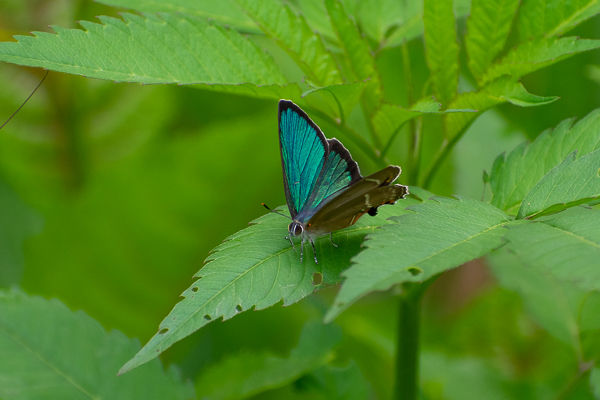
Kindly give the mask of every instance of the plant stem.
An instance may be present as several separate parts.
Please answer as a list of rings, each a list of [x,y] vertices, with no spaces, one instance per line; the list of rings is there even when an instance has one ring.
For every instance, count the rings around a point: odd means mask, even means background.
[[[418,396],[419,333],[421,301],[422,295],[428,286],[428,283],[407,283],[403,285],[404,293],[400,296],[398,336],[396,359],[395,387],[394,400],[416,400]]]

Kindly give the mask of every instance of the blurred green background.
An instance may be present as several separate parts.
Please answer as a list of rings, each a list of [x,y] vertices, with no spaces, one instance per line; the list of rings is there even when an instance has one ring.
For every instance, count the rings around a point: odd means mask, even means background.
[[[31,294],[59,298],[72,309],[82,309],[108,329],[117,329],[145,343],[177,301],[212,248],[262,214],[261,201],[273,207],[284,204],[276,124],[277,102],[221,94],[186,86],[147,86],[113,83],[51,72],[40,89],[0,134],[0,286],[18,285]],[[547,333],[529,316],[517,294],[498,286],[484,259],[444,274],[429,291],[424,307],[422,373],[425,393],[453,398],[480,398],[477,384],[470,388],[468,396],[457,383],[466,379],[501,388],[508,398],[542,398],[565,386],[577,366],[570,348]],[[456,148],[431,190],[438,195],[462,194],[479,199],[484,196],[483,169],[489,170],[496,156],[567,118],[580,118],[600,105],[600,53],[596,51],[574,57],[522,79],[529,92],[544,96],[558,95],[562,99],[544,107],[520,108],[506,104],[479,117]],[[295,346],[305,321],[319,321],[337,289],[332,287],[285,309],[278,306],[259,312],[246,312],[227,322],[214,322],[164,353],[163,361],[178,364],[186,377],[193,378],[202,368],[239,351],[264,349],[283,356]],[[354,360],[378,397],[385,398],[391,392],[397,306],[393,293],[373,294],[337,319],[345,334],[335,362],[341,365]],[[76,20],[94,20],[96,15],[118,16],[120,10],[86,1],[6,0],[0,3],[0,41],[35,30],[48,31],[48,25],[76,28]],[[0,63],[0,122],[4,122],[22,103],[46,72]],[[385,84],[387,100],[403,105],[406,101],[406,83],[399,73],[403,52],[396,47],[378,53],[378,64]],[[415,88],[423,87],[426,81],[422,37],[409,42]],[[268,398],[309,394],[311,384],[301,381],[261,396]],[[580,25],[572,34],[588,38],[600,38],[600,20],[596,17]],[[345,142],[366,174],[373,172],[361,152]],[[463,64],[460,86],[468,91],[470,77]],[[425,134],[435,135],[436,117],[429,117]],[[326,137],[344,136],[322,124]],[[465,17],[458,20],[459,32],[465,30]]]

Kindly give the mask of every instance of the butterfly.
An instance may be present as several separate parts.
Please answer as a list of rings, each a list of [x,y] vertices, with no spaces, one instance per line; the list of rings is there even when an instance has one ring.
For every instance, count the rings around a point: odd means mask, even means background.
[[[284,239],[289,239],[294,249],[293,237],[301,237],[300,262],[303,260],[304,242],[311,242],[315,263],[318,264],[314,242],[317,237],[329,233],[331,242],[334,246],[338,247],[333,241],[332,232],[351,226],[364,214],[376,215],[378,206],[393,204],[399,199],[403,199],[408,193],[408,187],[399,184],[391,185],[401,173],[401,167],[391,165],[367,177],[361,175],[358,165],[340,141],[334,138],[328,140],[319,128],[300,107],[288,100],[280,100],[278,112],[279,138],[285,195],[292,221],[288,227],[289,236]]]

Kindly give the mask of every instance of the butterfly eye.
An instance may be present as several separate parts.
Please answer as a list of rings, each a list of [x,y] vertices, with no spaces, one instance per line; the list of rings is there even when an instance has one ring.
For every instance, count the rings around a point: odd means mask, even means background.
[[[297,224],[294,229],[294,236],[298,236],[302,235],[303,231],[303,229],[302,225],[298,224]]]

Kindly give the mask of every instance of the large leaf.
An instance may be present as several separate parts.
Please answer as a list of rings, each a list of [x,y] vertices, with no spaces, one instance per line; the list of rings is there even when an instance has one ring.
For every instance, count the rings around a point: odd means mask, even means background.
[[[380,76],[376,66],[375,60],[368,43],[364,37],[362,37],[353,20],[347,14],[343,4],[338,0],[325,0],[326,7],[345,57],[349,63],[355,79],[365,80],[364,79],[370,78],[370,82],[364,93],[366,107],[371,114],[383,99],[383,90]]]
[[[573,0],[569,1],[559,0],[523,0],[519,12],[519,32],[522,40],[527,40],[533,37],[539,37],[544,36],[549,37],[563,34],[570,30],[580,23],[600,12],[600,1],[596,0]]]
[[[288,5],[277,0],[234,0],[258,25],[266,34],[274,38],[278,43],[292,58],[313,83],[319,86],[325,86],[342,82],[342,77],[333,56],[325,47],[321,38],[310,29],[303,16],[295,14]]]
[[[299,340],[298,346],[292,350],[287,358],[283,358],[264,353],[244,353],[226,358],[215,365],[207,367],[203,370],[196,382],[197,394],[214,400],[227,399],[242,399],[264,391],[279,387],[289,383],[331,361],[333,357],[332,349],[341,339],[341,330],[336,326],[313,323],[304,327]]]
[[[456,37],[456,31],[452,0],[425,0],[424,13],[426,56],[432,78],[433,87],[437,100],[446,106],[456,95],[458,83],[458,45]]]
[[[298,301],[320,288],[339,282],[341,271],[350,264],[350,258],[358,252],[364,236],[374,231],[379,226],[391,223],[386,218],[401,214],[405,205],[415,204],[415,200],[403,200],[398,205],[382,207],[376,217],[364,217],[351,227],[333,233],[333,239],[339,248],[332,247],[328,235],[314,241],[320,264],[315,264],[309,244],[305,248],[304,260],[301,264],[298,246],[294,249],[286,239],[288,221],[280,215],[268,214],[253,221],[251,226],[231,236],[222,244],[213,250],[205,266],[194,276],[200,279],[182,294],[184,298],[162,322],[157,333],[140,352],[121,369],[121,373],[128,371],[154,358],[173,344],[218,318],[228,319],[243,311],[253,308],[260,310],[273,305],[282,300],[285,306]],[[321,274],[322,284],[315,285],[313,275]]]
[[[554,130],[548,130],[539,135],[532,144],[523,144],[511,152],[507,157],[503,154],[496,159],[490,178],[490,182],[493,193],[492,204],[504,210],[511,208],[519,204],[530,190],[552,169],[560,164],[566,156],[577,149],[579,157],[600,148],[600,110],[595,110],[572,127],[573,119],[562,121]]]
[[[576,152],[571,153],[561,164],[550,171],[527,195],[524,199],[518,213],[517,218],[534,218],[563,210],[570,206],[587,202],[600,196],[600,177],[598,173],[600,169],[600,149],[599,149],[576,160]]]
[[[247,15],[236,5],[234,0],[204,1],[174,0],[165,1],[145,0],[100,0],[97,2],[113,6],[126,8],[147,13],[183,13],[199,17],[211,19],[231,26],[237,29],[250,32],[260,32],[260,30],[248,15]]]
[[[190,16],[169,14],[138,16],[123,13],[124,20],[100,16],[101,24],[84,21],[79,22],[86,30],[53,27],[57,34],[34,32],[34,36],[16,36],[17,42],[0,42],[0,60],[26,66],[41,67],[57,71],[120,82],[236,85],[242,83],[257,85],[284,85],[286,81],[270,56],[248,39],[238,33]]]
[[[514,251],[525,263],[539,269],[545,273],[550,274],[563,281],[573,282],[587,290],[600,290],[600,211],[580,208],[569,212],[564,212],[549,220],[542,222],[533,222],[517,226],[510,229],[506,237],[510,244],[510,250]]]
[[[467,28],[468,32],[465,36],[465,42],[469,58],[469,67],[474,76],[480,78],[503,48],[510,31],[511,24],[519,4],[519,0],[473,0],[472,5],[471,14],[468,20]]]
[[[484,255],[502,244],[502,238],[506,231],[503,226],[510,224],[510,217],[495,207],[485,203],[462,197],[455,199],[439,197],[434,197],[432,202],[408,208],[414,212],[398,217],[391,218],[395,223],[383,227],[370,234],[365,242],[365,250],[352,259],[353,265],[343,273],[345,280],[332,308],[327,313],[326,320],[330,321],[359,299],[371,292],[386,290],[393,285],[404,282],[422,282],[439,273]]]
[[[481,83],[485,84],[505,75],[518,78],[548,66],[572,56],[577,53],[594,49],[600,47],[600,40],[580,39],[576,37],[555,38],[545,38],[535,39],[521,44],[512,50],[495,64],[491,66],[481,79]]]
[[[116,373],[123,362],[140,348],[138,341],[129,339],[117,331],[106,332],[100,324],[82,312],[74,313],[57,300],[48,300],[38,297],[30,297],[18,291],[0,291],[0,346],[2,353],[0,360],[0,397],[7,400],[20,399],[117,399],[188,399],[195,398],[193,386],[182,383],[174,370],[164,373],[158,359],[125,377],[117,377]]]
[[[28,237],[40,232],[43,224],[43,221],[39,215],[28,207],[0,178],[0,287],[7,287],[20,284],[23,273],[24,260],[23,249],[23,241]]]

